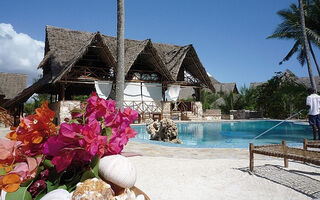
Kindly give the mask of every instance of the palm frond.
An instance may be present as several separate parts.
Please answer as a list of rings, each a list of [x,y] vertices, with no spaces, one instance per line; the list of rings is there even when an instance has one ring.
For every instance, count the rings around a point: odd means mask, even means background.
[[[306,27],[306,32],[309,39],[315,44],[319,46],[320,46],[320,35],[319,35],[312,30]]]
[[[301,65],[302,66],[304,66],[306,59],[306,57],[304,45],[301,45],[301,48],[297,57],[297,59]]]
[[[287,55],[285,56],[281,62],[279,62],[279,66],[280,65],[284,62],[289,60],[292,56],[292,55],[298,51],[300,43],[299,41],[296,41],[294,45]]]

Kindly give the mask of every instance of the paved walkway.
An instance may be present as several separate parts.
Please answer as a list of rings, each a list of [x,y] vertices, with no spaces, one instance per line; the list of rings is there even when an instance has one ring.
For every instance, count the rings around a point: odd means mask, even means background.
[[[123,152],[128,153],[138,154],[143,156],[158,157],[178,158],[195,159],[248,159],[249,163],[249,153],[248,149],[232,148],[187,148],[171,147],[152,144],[143,143],[135,142],[129,142],[124,148]],[[274,159],[276,158],[261,155],[257,154],[259,155],[255,155],[255,159],[266,160]]]

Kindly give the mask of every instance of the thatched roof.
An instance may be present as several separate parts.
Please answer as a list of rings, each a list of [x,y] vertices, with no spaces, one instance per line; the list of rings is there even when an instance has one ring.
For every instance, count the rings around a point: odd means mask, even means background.
[[[250,89],[255,88],[267,82],[252,82],[254,83],[250,83],[250,88],[249,86]]]
[[[50,26],[46,26],[45,56],[37,68],[43,68],[43,76],[47,78],[42,79],[41,85],[52,84],[59,82],[83,56],[91,48],[99,47],[99,56],[101,56],[106,63],[116,71],[117,54],[117,42],[116,37],[107,36],[99,33],[92,33],[72,30]],[[206,86],[214,92],[214,88],[206,71],[199,59],[192,45],[182,46],[154,43],[149,38],[143,41],[135,40],[125,39],[125,73],[128,73],[130,69],[139,58],[146,58],[147,62],[152,64],[157,72],[158,72],[170,83],[174,83],[177,79],[179,71],[186,70],[199,80],[202,86]],[[48,79],[48,74],[50,73],[51,79]],[[45,84],[43,80],[48,80]]]
[[[5,96],[4,99],[11,99],[24,89],[26,88],[27,82],[27,76],[26,74],[10,73],[6,73],[0,72],[0,95],[4,95]]]
[[[307,88],[309,88],[311,87],[310,78],[308,77],[298,77],[292,72],[288,69],[287,68],[284,72],[278,75],[281,79],[289,79],[294,81],[303,85]],[[255,82],[250,84],[250,88],[255,88],[267,82]],[[320,88],[320,77],[318,76],[314,76],[315,81],[317,89],[319,90]]]
[[[237,94],[239,93],[237,88],[236,83],[215,83],[217,84],[213,84],[215,89],[216,93],[222,93],[226,94],[233,93]]]
[[[302,77],[298,79],[300,83],[302,83],[306,88],[310,88],[311,87],[310,78],[308,77]],[[316,76],[314,77],[316,85],[318,92],[320,89],[320,77],[318,76]]]
[[[215,93],[219,93],[230,94],[230,92],[235,93],[233,94],[237,94],[239,93],[237,88],[236,83],[222,83],[218,82],[215,78],[211,77],[210,78],[210,79],[215,89]],[[179,94],[179,99],[187,99],[193,96],[191,95],[195,93],[194,92],[193,88],[188,87],[186,88],[181,88],[181,90]],[[210,90],[206,89],[204,89],[208,91]]]

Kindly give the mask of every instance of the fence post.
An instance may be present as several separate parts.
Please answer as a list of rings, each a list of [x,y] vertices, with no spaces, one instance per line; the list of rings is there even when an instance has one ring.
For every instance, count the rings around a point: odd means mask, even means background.
[[[249,162],[250,170],[252,173],[254,166],[254,153],[253,155],[254,144],[252,143],[250,143],[249,147],[250,161]]]
[[[286,157],[287,155],[287,150],[286,141],[282,141],[282,145],[284,154],[284,167],[286,167],[287,169],[288,165],[288,158]]]

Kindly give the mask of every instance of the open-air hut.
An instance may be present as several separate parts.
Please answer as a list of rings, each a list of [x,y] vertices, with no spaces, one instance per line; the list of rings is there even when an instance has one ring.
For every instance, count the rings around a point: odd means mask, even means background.
[[[114,98],[115,79],[117,58],[116,53],[116,37],[107,36],[99,33],[92,33],[72,30],[50,26],[46,26],[45,55],[38,67],[43,70],[43,75],[41,79],[23,91],[13,99],[5,103],[4,107],[11,109],[22,105],[33,93],[46,93],[51,94],[51,107],[56,111],[58,121],[62,120],[67,110],[79,104],[77,101],[73,101],[73,97],[79,95],[89,95],[92,91],[96,91],[98,95],[107,98]],[[214,88],[192,45],[182,46],[154,43],[149,39],[142,41],[125,39],[125,89],[124,93],[125,106],[129,106],[139,111],[141,117],[148,115],[157,114],[161,117],[170,117],[172,109],[171,105],[169,101],[176,101],[181,86],[188,87],[195,87],[197,92],[196,96],[199,101],[200,88],[205,87],[214,91]],[[192,107],[184,106],[184,110],[188,109],[192,111]],[[181,104],[177,109],[182,108]]]

